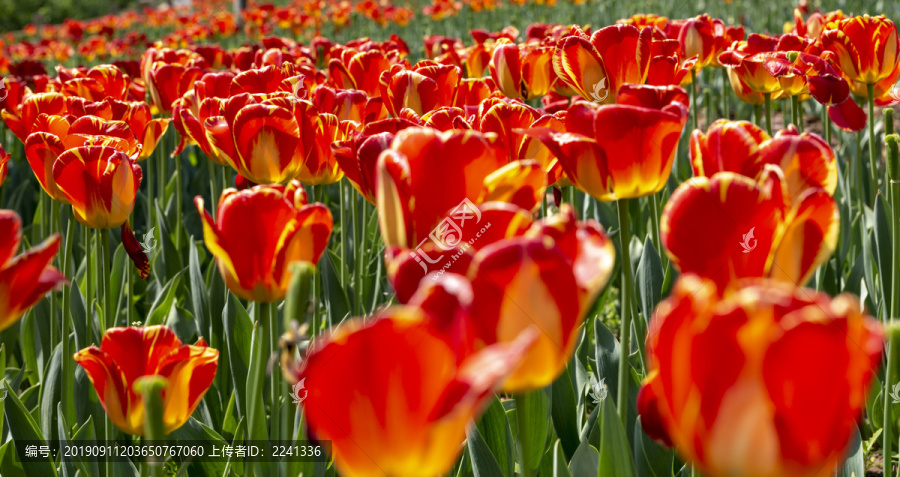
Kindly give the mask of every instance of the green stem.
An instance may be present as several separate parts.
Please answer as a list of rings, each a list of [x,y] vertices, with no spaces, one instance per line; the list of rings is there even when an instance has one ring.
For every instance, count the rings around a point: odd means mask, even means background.
[[[273,440],[278,440],[280,431],[280,411],[278,403],[279,399],[279,392],[282,388],[281,375],[280,370],[273,370],[270,377],[269,399],[271,404],[270,421],[270,438]],[[269,328],[267,356],[271,356],[277,350],[277,346],[279,335],[279,327],[277,319],[277,305],[272,304],[268,307],[270,330]]]
[[[772,126],[771,111],[772,107],[771,102],[771,93],[764,93],[765,103],[766,128],[769,135],[772,136]]]
[[[90,228],[85,226],[83,229],[83,243],[85,244],[86,276],[86,290],[84,298],[86,313],[86,329],[87,343],[91,343],[95,341],[93,331],[93,320],[94,278],[96,264],[94,258],[92,258],[93,252],[93,235]]]
[[[340,279],[342,284],[346,283],[346,271],[347,267],[346,258],[346,250],[348,239],[345,219],[346,213],[345,201],[346,185],[346,181],[342,180],[338,182],[339,204],[340,215],[339,219],[340,235],[341,239],[339,244],[340,260]]]
[[[175,157],[176,198],[176,224],[183,224],[183,203],[182,170],[182,157],[185,153],[184,151]],[[181,245],[182,227],[178,226],[174,227],[175,235],[175,246],[178,251],[182,250]]]
[[[618,199],[617,205],[621,254],[620,262],[622,270],[621,282],[622,304],[619,339],[621,344],[621,352],[618,369],[617,410],[623,425],[627,427],[628,394],[628,386],[631,379],[629,358],[630,354],[630,342],[631,334],[633,281],[629,249],[630,241],[630,228],[628,210],[628,199]]]
[[[698,128],[697,108],[696,93],[696,73],[693,68],[691,71],[691,77],[692,79],[690,87],[690,93],[692,124],[692,131]]]
[[[878,188],[878,182],[876,152],[874,109],[874,84],[867,84],[867,90],[868,94],[867,98],[868,108],[868,127],[869,143],[868,141],[870,172],[870,176],[872,180],[872,186],[870,192],[871,203],[874,204],[875,194]]]
[[[800,100],[799,95],[791,96],[791,107],[792,123],[796,126],[799,131],[803,131],[802,119],[800,109]]]
[[[822,125],[824,133],[824,138],[827,144],[831,147],[831,123],[827,111],[827,106],[822,105]]]
[[[70,207],[66,206],[62,208],[67,218],[66,231],[64,238],[65,243],[61,260],[61,271],[73,284],[63,288],[62,305],[62,375],[62,391],[61,395],[66,419],[69,429],[76,424],[74,402],[73,397],[74,391],[73,384],[74,372],[71,368],[73,361],[69,358],[73,355],[70,344],[70,329],[72,317],[70,312],[71,286],[77,286],[71,267],[73,245],[76,239],[75,228],[75,220],[70,212]]]
[[[651,239],[661,260],[663,259],[664,255],[663,253],[660,235],[659,220],[660,220],[658,203],[657,201],[662,192],[658,192],[658,193],[647,196],[650,205],[651,225]]]
[[[866,200],[865,199],[865,193],[863,177],[864,175],[864,168],[861,155],[861,137],[862,133],[861,131],[856,134],[856,164],[857,168],[856,179],[858,205],[859,213],[861,214],[860,223],[861,228],[863,231],[863,237],[864,245],[866,238],[863,223],[865,218],[864,209]]]
[[[729,100],[728,98],[730,87],[727,71],[725,68],[721,68],[722,84],[722,103],[724,118],[726,119],[730,119]]]
[[[760,127],[764,126],[763,122],[762,111],[762,106],[757,104],[758,105],[753,105],[754,121],[754,123]]]
[[[167,438],[164,422],[164,413],[161,392],[169,385],[164,377],[153,375],[139,378],[134,385],[135,389],[142,394],[145,407],[144,440],[159,443]],[[149,458],[142,465],[149,467],[150,475],[160,477],[164,475],[163,459]]]
[[[358,256],[356,273],[359,280],[357,290],[356,288],[357,302],[359,307],[357,313],[360,316],[366,313],[364,302],[365,266],[368,256],[368,238],[367,234],[368,218],[367,202],[362,198],[360,221],[361,219],[360,239],[361,247]]]

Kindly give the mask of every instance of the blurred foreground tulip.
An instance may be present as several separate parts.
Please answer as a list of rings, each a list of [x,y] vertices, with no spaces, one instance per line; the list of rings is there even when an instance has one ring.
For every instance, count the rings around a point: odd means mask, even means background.
[[[308,394],[302,404],[310,433],[315,439],[332,441],[335,464],[343,475],[356,477],[389,475],[399,477],[447,474],[456,460],[466,436],[466,428],[479,414],[510,373],[518,367],[522,356],[531,347],[533,332],[525,333],[512,343],[492,346],[464,358],[455,353],[454,345],[422,309],[398,306],[387,309],[371,322],[356,318],[345,322],[332,335],[317,343],[296,380],[303,380]]]
[[[57,187],[71,205],[76,219],[85,226],[97,229],[107,229],[119,227],[126,222],[133,209],[142,178],[142,170],[128,155],[108,146],[83,146],[67,150],[61,154],[52,167],[52,175]]]
[[[195,204],[203,220],[204,241],[215,258],[226,285],[237,297],[262,303],[274,302],[284,298],[292,275],[289,266],[292,262],[301,261],[316,264],[325,250],[333,228],[332,213],[322,204],[308,204],[303,187],[299,182],[293,181],[287,185],[259,185],[246,190],[226,189],[219,200],[216,223],[205,209],[202,197],[195,197]]]
[[[0,331],[7,329],[18,321],[25,313],[30,308],[43,298],[46,293],[67,284],[66,278],[50,264],[59,249],[60,241],[59,235],[55,234],[40,244],[18,256],[16,254],[22,242],[22,226],[20,217],[16,212],[8,210],[0,210]]]
[[[559,213],[533,223],[528,211],[505,203],[491,202],[472,210],[474,217],[460,225],[459,240],[448,249],[444,243],[428,242],[415,249],[387,257],[389,274],[400,302],[423,307],[447,321],[447,327],[461,333],[457,340],[465,352],[476,351],[495,343],[509,343],[528,327],[537,326],[539,331],[534,346],[523,358],[523,364],[502,387],[505,392],[524,392],[548,386],[562,371],[571,358],[581,325],[599,293],[607,283],[613,271],[615,250],[601,226],[593,221],[577,221],[571,207],[565,203]],[[467,311],[456,316],[445,311],[449,295]]]
[[[650,372],[638,396],[638,411],[645,431],[653,438],[676,447],[681,456],[695,465],[707,477],[761,477],[830,476],[842,459],[850,436],[866,404],[866,394],[881,362],[883,334],[878,323],[860,310],[858,297],[843,294],[833,299],[822,293],[771,280],[746,280],[734,291],[718,297],[715,285],[689,274],[678,280],[670,297],[658,305],[646,340]]]
[[[84,370],[94,387],[102,405],[111,421],[122,431],[132,435],[143,436],[145,428],[146,412],[142,396],[133,387],[135,381],[144,376],[160,376],[167,379],[168,384],[163,394],[163,419],[166,433],[170,433],[186,423],[211,385],[215,376],[218,363],[219,351],[208,347],[202,338],[194,345],[183,345],[174,331],[163,325],[146,327],[111,328],[104,332],[100,348],[94,345],[76,352],[74,359]]]

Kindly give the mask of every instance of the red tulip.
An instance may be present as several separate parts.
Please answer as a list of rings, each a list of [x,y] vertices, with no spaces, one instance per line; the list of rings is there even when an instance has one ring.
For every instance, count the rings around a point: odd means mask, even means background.
[[[284,298],[291,278],[290,263],[300,261],[316,264],[325,250],[333,228],[333,220],[330,211],[322,204],[307,204],[306,194],[299,182],[293,181],[287,185],[258,185],[242,191],[228,189],[223,192],[218,205],[217,222],[205,211],[202,196],[195,197],[195,204],[203,219],[205,243],[215,257],[221,274],[228,288],[239,297],[258,302],[274,302]]]
[[[0,210],[0,331],[7,329],[18,321],[28,310],[43,298],[45,294],[66,284],[66,278],[50,264],[58,250],[60,242],[59,235],[55,234],[33,248],[20,255],[15,255],[22,243],[22,226],[20,217],[16,212],[8,210]]]

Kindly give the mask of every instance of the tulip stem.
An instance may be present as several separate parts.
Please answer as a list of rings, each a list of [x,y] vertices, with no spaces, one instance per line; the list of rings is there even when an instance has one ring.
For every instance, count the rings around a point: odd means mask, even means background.
[[[766,123],[766,127],[767,131],[770,136],[772,135],[772,124],[771,111],[772,107],[771,102],[771,93],[767,92],[768,93],[764,93]]]
[[[273,371],[270,376],[270,399],[271,403],[270,422],[270,439],[275,440],[280,439],[279,435],[280,431],[280,421],[278,401],[278,395],[281,388],[280,371],[273,368]],[[279,334],[279,328],[277,318],[277,305],[270,305],[263,311],[269,313],[268,321],[270,325],[269,336],[268,356],[272,356],[277,349],[277,345]]]
[[[876,152],[874,109],[874,84],[867,84],[868,122],[868,130],[869,142],[868,142],[870,170],[870,176],[872,180],[872,187],[870,193],[870,198],[874,204],[875,193],[878,188],[878,182]]]
[[[661,260],[663,259],[663,254],[661,242],[659,223],[660,218],[659,213],[659,208],[657,200],[659,199],[661,192],[660,192],[647,196],[650,205],[651,225],[651,239]]]
[[[339,219],[340,233],[341,240],[339,244],[340,258],[340,279],[342,284],[345,284],[346,271],[347,265],[346,260],[347,232],[345,218],[346,213],[345,200],[345,195],[346,191],[345,184],[346,181],[342,180],[338,182],[339,200],[339,205],[340,215]]]
[[[365,274],[365,266],[367,254],[367,234],[366,230],[368,222],[367,203],[364,199],[360,197],[361,203],[361,219],[360,240],[361,246],[358,252],[358,259],[356,263],[357,269],[356,273],[358,281],[358,286],[356,290],[357,297],[357,301],[359,308],[358,314],[361,316],[367,312],[363,302],[365,294],[364,289],[365,282],[364,278]]]
[[[792,123],[796,126],[799,131],[803,131],[802,119],[800,109],[800,102],[799,95],[791,96],[791,105]]]
[[[722,78],[722,100],[723,112],[724,118],[730,120],[729,102],[728,97],[730,86],[727,72],[727,68],[721,68]]]
[[[153,375],[138,378],[134,384],[135,389],[142,394],[143,401],[145,406],[144,441],[149,441],[155,444],[159,444],[167,438],[164,422],[164,411],[161,394],[168,384],[164,377]],[[150,469],[150,475],[156,477],[165,475],[163,466],[164,456],[160,460],[150,456],[143,464]],[[110,464],[112,460],[106,459]]]
[[[94,287],[95,261],[92,257],[93,253],[93,235],[90,228],[85,226],[83,229],[83,241],[85,249],[86,275],[86,290],[84,300],[86,311],[86,329],[87,343],[94,343],[93,326],[93,309]]]
[[[690,93],[691,97],[690,99],[691,103],[692,129],[697,129],[698,125],[696,93],[696,73],[694,69],[691,69],[691,82]]]
[[[886,175],[886,183],[890,191],[893,212],[892,217],[892,250],[893,270],[900,270],[900,217],[897,213],[900,208],[900,149],[898,145],[900,138],[895,134],[889,134],[885,139],[887,148]],[[889,333],[887,357],[887,367],[883,392],[884,402],[883,443],[885,468],[885,475],[891,475],[890,465],[892,456],[891,447],[892,443],[891,436],[893,422],[892,415],[893,399],[889,399],[892,389],[892,381],[894,370],[897,364],[891,351],[894,347],[897,332],[892,329]],[[891,292],[889,322],[896,320],[900,317],[900,281],[895,277],[891,285]],[[892,118],[892,111],[886,111],[886,118]]]
[[[175,160],[176,195],[176,224],[183,224],[183,202],[182,179],[182,157],[185,153],[183,150],[181,154],[176,155]],[[182,250],[181,245],[181,226],[174,227],[175,235],[175,248],[180,251]]]
[[[629,361],[631,345],[630,341],[631,335],[633,281],[629,249],[630,241],[630,228],[628,212],[628,199],[618,199],[617,204],[619,227],[619,234],[621,253],[620,263],[622,268],[621,298],[622,304],[619,339],[621,344],[621,350],[618,371],[617,409],[621,421],[627,428],[628,392],[628,386],[631,379]]]
[[[74,373],[71,368],[72,364],[72,353],[70,345],[70,327],[72,318],[70,312],[71,286],[77,286],[71,268],[71,255],[75,238],[75,219],[69,212],[69,207],[63,207],[67,218],[65,240],[61,262],[61,272],[75,284],[63,287],[62,306],[62,391],[61,395],[67,426],[70,430],[75,424],[75,409],[72,397],[74,393],[73,384]]]
[[[826,105],[822,105],[822,118],[821,118],[823,130],[824,138],[827,144],[831,147],[831,123],[827,112],[828,110]]]

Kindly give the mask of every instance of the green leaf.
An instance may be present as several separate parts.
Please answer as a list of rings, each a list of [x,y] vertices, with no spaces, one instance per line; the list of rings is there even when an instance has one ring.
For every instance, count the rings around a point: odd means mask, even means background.
[[[94,441],[96,436],[93,424],[93,418],[89,416],[83,425],[72,434],[72,441],[77,442]],[[75,460],[83,475],[94,476],[100,475],[98,462],[96,457],[83,456]]]
[[[601,444],[599,450],[600,455],[598,476],[635,477],[635,472],[632,454],[625,431],[613,405],[612,399],[604,399],[602,403]]]
[[[238,417],[244,417],[244,411],[247,407],[246,394],[246,379],[248,375],[252,345],[252,338],[253,324],[248,314],[238,300],[234,298],[232,294],[228,293],[223,313],[223,317],[226,339],[231,367],[231,371],[236,397]]]
[[[618,370],[620,355],[620,344],[609,330],[598,317],[595,321],[594,329],[595,331],[595,358],[597,366],[597,380],[604,379],[608,390],[608,395],[614,402],[617,396],[618,382]]]
[[[209,304],[208,291],[200,269],[199,259],[198,255],[197,248],[193,243],[189,243],[189,265],[190,299],[194,317],[198,323],[197,327],[202,335],[205,332],[211,319]]]
[[[585,442],[581,442],[569,464],[569,470],[572,476],[589,476],[598,475],[600,456],[596,448]]]
[[[263,391],[264,387],[267,356],[264,355],[265,345],[268,336],[262,336],[258,323],[254,323],[252,338],[254,345],[251,349],[250,363],[246,379],[247,407],[246,411],[248,435],[249,440],[268,441],[268,432],[266,424],[266,416]],[[264,467],[268,467],[267,463],[262,463]],[[257,302],[254,306],[261,306]]]
[[[10,440],[0,447],[0,473],[5,477],[28,477],[22,464],[19,460],[16,454],[16,449],[14,445],[14,441]]]
[[[654,309],[661,299],[662,288],[664,279],[664,272],[659,254],[658,254],[649,237],[645,241],[635,278],[637,283],[637,289],[641,307],[641,311],[643,322],[641,331],[645,331]],[[639,333],[640,337],[644,333]]]
[[[5,419],[8,424],[10,432],[14,441],[21,441],[25,440],[40,441],[42,446],[47,444],[37,424],[18,397],[15,392],[8,392],[4,404]],[[57,476],[55,466],[51,459],[47,458],[48,459],[31,462],[27,465],[29,474],[37,476]],[[4,379],[3,384],[6,389],[11,389]]]
[[[324,292],[324,302],[329,323],[334,324],[340,323],[343,319],[349,316],[351,309],[347,293],[340,281],[340,277],[333,264],[331,255],[335,252],[328,250],[327,253],[323,254],[318,266],[321,273]]]
[[[553,477],[573,477],[573,476],[567,465],[566,457],[562,447],[561,441],[557,440],[553,446],[552,455],[552,461]],[[590,476],[594,474],[586,474]]]
[[[515,443],[513,439],[509,421],[506,413],[500,400],[495,396],[477,423],[479,432],[499,464],[504,476],[508,477],[513,476]]]
[[[533,471],[539,468],[550,427],[551,408],[551,397],[549,390],[545,388],[516,396],[516,416],[518,423],[518,436],[517,440],[521,454],[521,465]]]
[[[881,317],[885,320],[889,318],[891,285],[892,269],[891,263],[892,247],[892,239],[890,227],[885,209],[886,207],[883,196],[879,193],[876,198],[874,213],[874,255],[877,261],[877,273],[879,274],[881,283],[881,293],[879,297],[881,305]],[[873,289],[868,292],[873,293]]]
[[[472,462],[472,469],[475,477],[503,477],[504,473],[501,469],[499,464],[479,431],[477,426],[469,426],[467,433],[467,446]]]
[[[201,441],[213,443],[218,447],[228,444],[227,441],[214,430],[192,417],[181,427],[170,434],[170,438],[188,441]],[[201,472],[208,477],[216,477],[225,475],[226,462],[214,462],[209,459],[199,459],[198,461],[191,464],[192,475],[196,475],[192,471],[197,471]],[[242,464],[239,460],[235,465],[235,470],[239,475],[243,473]]]
[[[61,354],[61,342],[54,350],[50,360],[50,365],[44,381],[41,387],[40,405],[41,409],[41,426],[42,434],[51,440],[55,438],[54,433],[56,429],[57,415],[56,417],[57,405],[61,400],[60,391],[60,381],[62,363]]]
[[[844,463],[838,468],[837,477],[866,477],[866,469],[865,465],[861,439],[858,428],[853,426],[852,434],[845,456]]]
[[[149,326],[164,324],[170,313],[175,305],[175,299],[178,293],[178,289],[181,278],[183,275],[184,269],[173,276],[158,295],[152,306],[144,325]]]
[[[647,436],[643,430],[640,418],[638,417],[635,423],[634,438],[634,449],[636,468],[636,473],[638,477],[669,477],[672,472],[674,454],[672,450],[663,447]]]
[[[68,427],[61,401],[60,403],[56,403],[58,420],[57,418],[57,429],[60,448],[63,448],[70,443],[68,435]],[[63,455],[60,455],[60,469],[63,477],[74,477],[76,471],[75,466],[76,464]],[[82,472],[86,474],[87,472],[85,468]]]
[[[567,366],[560,375],[551,385],[552,397],[551,415],[554,428],[562,443],[567,459],[571,457],[579,445],[579,431],[576,417],[577,403],[570,373]]]

